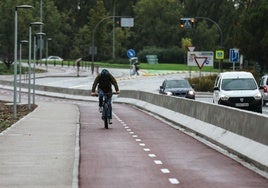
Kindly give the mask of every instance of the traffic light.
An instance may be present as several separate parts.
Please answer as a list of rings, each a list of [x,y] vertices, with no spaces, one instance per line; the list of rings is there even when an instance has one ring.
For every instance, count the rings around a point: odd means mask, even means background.
[[[184,29],[190,28],[188,29],[194,28],[195,20],[194,18],[180,18],[180,28],[183,28],[181,29],[186,28]]]
[[[184,22],[181,18],[180,23],[180,28],[182,28],[183,30],[184,26]]]

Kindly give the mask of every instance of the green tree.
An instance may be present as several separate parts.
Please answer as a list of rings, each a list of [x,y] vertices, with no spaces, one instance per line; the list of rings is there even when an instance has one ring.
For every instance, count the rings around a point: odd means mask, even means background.
[[[141,49],[145,46],[152,46],[165,47],[177,45],[180,43],[179,28],[179,19],[181,16],[181,7],[177,0],[141,0],[134,6],[135,18],[135,26],[134,30],[135,34],[135,39],[134,37],[135,44],[133,44],[137,49]]]
[[[259,0],[257,1],[252,1],[248,4],[243,4],[244,8],[244,12],[241,14],[237,32],[236,45],[245,56],[250,60],[254,60],[261,64],[262,67],[267,66],[268,58],[267,52],[268,46],[268,26],[267,22],[268,12],[268,2],[265,0]]]
[[[10,1],[4,0],[6,1],[0,1],[0,53],[0,57],[3,62],[8,66],[6,67],[10,67],[13,62],[14,58],[14,23],[15,7],[19,5],[26,4],[32,5],[30,1]],[[33,10],[18,9],[18,41],[22,40],[23,39],[28,39],[28,24],[32,18]]]
[[[226,50],[231,46],[233,46],[232,42],[233,42],[234,31],[234,27],[237,22],[238,18],[238,12],[235,8],[235,4],[233,1],[223,0],[217,0],[219,1],[211,0],[197,0],[199,1],[192,0],[184,1],[184,15],[187,17],[197,17],[196,22],[196,29],[198,33],[196,32],[193,38],[193,42],[196,46],[198,43],[198,49],[213,49],[221,47],[221,39],[223,42],[223,46]],[[215,24],[216,23],[222,31],[222,37]],[[199,34],[201,36],[195,36]]]

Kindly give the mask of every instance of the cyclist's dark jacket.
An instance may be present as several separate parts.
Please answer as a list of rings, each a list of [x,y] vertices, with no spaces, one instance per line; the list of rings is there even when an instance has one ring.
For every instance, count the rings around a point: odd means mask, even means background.
[[[98,74],[94,81],[93,85],[92,86],[92,92],[95,92],[97,86],[98,86],[98,90],[101,90],[106,93],[111,93],[112,91],[112,85],[114,85],[115,90],[118,91],[119,91],[119,89],[116,79],[110,74],[105,78],[102,77],[101,74]]]

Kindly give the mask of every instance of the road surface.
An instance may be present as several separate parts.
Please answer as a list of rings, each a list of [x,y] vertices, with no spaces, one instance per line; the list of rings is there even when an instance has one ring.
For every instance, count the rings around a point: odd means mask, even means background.
[[[201,143],[195,139],[180,131],[170,126],[157,118],[131,106],[120,104],[114,104],[113,107],[114,114],[113,123],[108,130],[104,129],[103,123],[98,112],[97,103],[87,103],[89,104],[79,105],[81,116],[81,138],[80,143],[81,150],[80,173],[80,187],[101,188],[111,188],[140,187],[144,188],[183,187],[216,188],[244,187],[268,187],[268,180],[262,177],[250,170],[242,166],[237,162]]]

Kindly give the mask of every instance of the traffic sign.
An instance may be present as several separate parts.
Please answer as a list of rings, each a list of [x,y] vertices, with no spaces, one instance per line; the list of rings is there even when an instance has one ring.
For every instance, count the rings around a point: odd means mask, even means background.
[[[217,59],[224,59],[224,51],[222,50],[216,50],[215,57]]]
[[[212,51],[188,51],[187,54],[187,65],[190,66],[197,66],[201,69],[204,66],[213,66],[214,62],[214,52]]]
[[[129,49],[127,52],[128,59],[129,58],[135,57],[136,54],[134,50],[133,49]]]
[[[202,70],[202,66],[203,67],[205,63],[208,64],[209,64],[209,60],[208,62],[207,57],[194,57],[194,59],[200,70],[201,68]]]
[[[234,49],[230,49],[229,52],[229,58],[230,62],[239,62],[239,49],[233,48]]]
[[[190,50],[191,52],[195,50],[195,46],[189,46],[187,47],[189,52]]]

